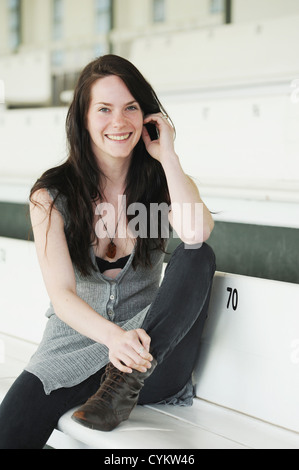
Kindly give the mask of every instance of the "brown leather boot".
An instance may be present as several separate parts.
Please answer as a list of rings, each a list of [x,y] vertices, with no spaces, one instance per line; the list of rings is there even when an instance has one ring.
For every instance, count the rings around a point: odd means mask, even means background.
[[[135,370],[131,373],[124,373],[119,370],[110,363],[107,366],[98,391],[83,405],[76,411],[72,414],[72,419],[81,424],[90,428],[102,431],[111,431],[123,421],[127,420],[138,400],[139,393],[144,384],[144,380],[152,374],[157,364],[156,360],[151,361],[152,367],[145,372],[140,372]]]

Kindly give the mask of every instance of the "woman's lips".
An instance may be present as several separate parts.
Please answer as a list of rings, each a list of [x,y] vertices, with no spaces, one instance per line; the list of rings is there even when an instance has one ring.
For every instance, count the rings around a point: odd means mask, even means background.
[[[128,133],[124,134],[106,134],[106,137],[110,140],[114,141],[118,141],[119,142],[128,140],[131,135],[131,133]]]

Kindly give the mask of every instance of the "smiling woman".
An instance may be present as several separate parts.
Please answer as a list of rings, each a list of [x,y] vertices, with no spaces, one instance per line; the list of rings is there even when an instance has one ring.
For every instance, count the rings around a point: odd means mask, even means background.
[[[206,318],[215,263],[213,251],[205,244],[214,226],[211,215],[201,199],[197,188],[184,173],[174,148],[174,129],[153,89],[132,63],[116,55],[107,55],[93,61],[81,72],[67,117],[66,126],[70,153],[65,163],[44,173],[32,187],[30,209],[36,249],[44,280],[51,302],[46,314],[48,321],[41,343],[24,371],[11,388],[0,407],[0,448],[42,448],[63,413],[86,402],[73,415],[73,419],[86,426],[108,432],[128,417],[135,405],[162,401],[168,403],[191,404],[193,395],[191,376],[197,356],[197,347]],[[159,214],[161,208],[165,208],[167,226],[180,233],[180,212],[187,207],[187,219],[182,225],[190,227],[172,256],[161,284],[161,275],[164,257],[168,242],[168,234]],[[133,208],[145,215],[136,221]],[[138,225],[138,230],[131,230],[132,223]],[[125,203],[117,205],[120,198]]]
[[[139,105],[135,100],[122,80],[116,76],[108,76],[95,82],[91,90],[91,101],[87,117],[87,129],[90,135],[92,149],[100,167],[112,164],[111,158],[126,158],[127,171],[130,164],[130,160],[134,149],[140,139],[143,128],[143,114]]]

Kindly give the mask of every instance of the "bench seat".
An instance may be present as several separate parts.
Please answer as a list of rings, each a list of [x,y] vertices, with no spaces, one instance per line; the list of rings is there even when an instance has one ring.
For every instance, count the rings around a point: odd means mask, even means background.
[[[169,405],[137,406],[133,411],[128,421],[121,423],[119,427],[112,432],[106,433],[85,428],[72,420],[71,415],[74,410],[67,412],[60,420],[57,428],[48,441],[48,445],[57,449],[221,449],[299,449],[299,434],[289,431],[224,407],[196,398],[192,407],[178,407]],[[35,344],[6,335],[0,334],[0,341],[5,351],[5,362],[0,363],[0,400],[1,402],[14,380],[23,369],[29,358],[36,348]]]
[[[201,343],[198,363],[194,372],[196,387],[196,396],[192,407],[179,407],[168,405],[136,406],[129,419],[112,432],[106,433],[85,428],[71,419],[72,409],[62,417],[48,442],[49,446],[60,449],[299,449],[298,416],[298,364],[293,360],[291,347],[294,343],[298,321],[299,286],[269,281],[222,273],[216,273],[214,281],[208,319]],[[0,343],[3,357],[0,366],[0,402],[14,379],[21,371],[36,348],[35,343],[0,333]],[[276,390],[271,394],[276,369],[277,373]],[[269,318],[269,309],[265,308],[268,302],[274,306]],[[282,310],[286,297],[289,301],[288,308]],[[247,307],[244,309],[244,298],[247,294]],[[249,333],[256,335],[247,341]],[[283,383],[279,389],[279,377]],[[264,380],[262,376],[263,369],[266,375]],[[283,323],[277,313],[283,316]],[[244,390],[245,384],[250,390]]]
[[[71,420],[72,410],[65,414],[59,422],[59,430],[81,443],[85,444],[84,448],[105,449],[241,449],[299,449],[299,438],[297,434],[239,413],[196,398],[192,407],[175,407],[171,405],[147,406],[137,406],[133,411],[128,421],[123,423],[112,432],[106,433],[85,428]],[[54,436],[52,436],[54,445],[56,441]]]
[[[299,285],[217,272],[214,279],[208,317],[200,343],[198,361],[194,370],[195,397],[193,407],[157,406],[137,406],[127,421],[111,432],[107,433],[91,430],[82,426],[71,419],[72,410],[61,417],[48,442],[49,446],[59,449],[249,449],[299,449]],[[48,303],[36,257],[33,243],[0,238],[2,254],[0,293],[0,402],[33,353],[41,337],[46,320],[42,313]],[[15,265],[22,258],[18,271],[20,291],[17,297],[11,287],[12,280],[16,281]],[[32,274],[30,278],[26,274],[29,269]]]

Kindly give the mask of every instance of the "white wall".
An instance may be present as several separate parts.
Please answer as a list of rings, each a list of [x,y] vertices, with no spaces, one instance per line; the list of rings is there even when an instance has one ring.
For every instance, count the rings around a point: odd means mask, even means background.
[[[5,87],[5,102],[10,104],[36,105],[49,103],[51,98],[51,76],[50,57],[46,50],[36,50],[31,52],[26,52],[19,56],[15,55],[9,55],[0,57],[0,78],[4,81]]]
[[[275,18],[279,19],[285,16],[299,15],[299,4],[298,0],[233,0],[233,23],[268,20],[267,19]]]
[[[22,47],[25,49],[38,49],[47,47],[47,46],[51,40],[51,28],[52,6],[52,2],[48,0],[43,0],[42,2],[39,0],[22,0],[22,6],[21,10],[22,20],[21,32],[22,38]]]
[[[180,0],[166,0],[166,19],[164,26],[173,28],[185,25],[196,25],[200,24],[204,25],[219,24],[223,23],[223,17],[222,13],[213,15],[210,11],[210,0],[186,0],[183,2]],[[135,31],[149,32],[153,26],[153,13],[152,0],[115,0],[115,30],[120,31],[124,31],[129,30],[133,33]],[[163,28],[163,24],[157,25],[159,29]]]
[[[7,42],[8,37],[7,24],[7,11],[5,2],[3,1],[4,0],[0,1],[0,55],[6,53],[8,45]]]
[[[24,184],[30,186],[45,170],[56,165],[66,158],[65,121],[66,109],[62,108],[46,108],[44,109],[35,109],[17,110],[0,112],[0,183],[10,182],[10,184]]]
[[[295,45],[299,43],[299,15],[277,20],[271,20],[235,25],[225,25],[220,28],[188,31],[169,34],[160,34],[153,37],[145,37],[135,40],[132,46],[130,58],[136,64],[155,87],[160,91],[168,91],[230,86],[245,85],[256,83],[268,83],[299,78],[299,56]]]

